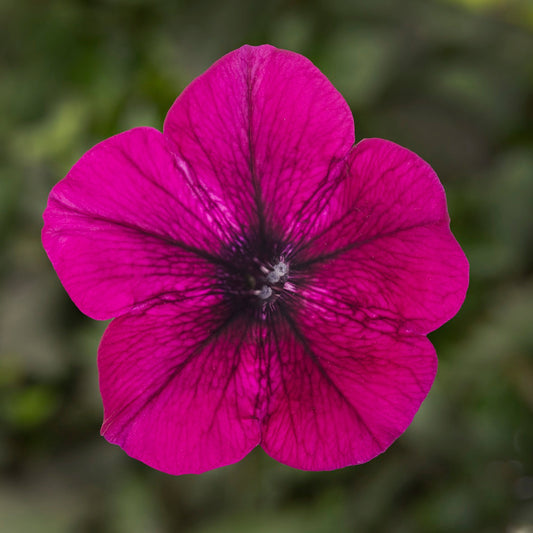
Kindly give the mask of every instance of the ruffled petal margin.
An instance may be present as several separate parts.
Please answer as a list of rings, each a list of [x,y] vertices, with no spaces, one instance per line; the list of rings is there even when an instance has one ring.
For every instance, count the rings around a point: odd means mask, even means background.
[[[313,271],[306,298],[317,301],[323,294],[341,304],[348,303],[354,312],[364,311],[370,316],[393,322],[407,333],[427,334],[454,316],[464,301],[468,284],[468,261],[450,230],[444,190],[433,169],[414,153],[392,142],[380,139],[368,139],[359,142],[349,157],[344,186],[338,192],[344,203],[343,209],[330,220],[322,232],[310,238],[298,252],[302,267]]]
[[[234,214],[243,233],[272,233],[287,241],[306,236],[313,231],[318,215],[335,189],[342,162],[354,143],[353,117],[346,102],[325,76],[307,58],[295,53],[265,45],[257,47],[245,46],[226,55],[188,86],[171,107],[164,124],[164,131],[193,188],[210,203],[210,209],[216,211],[220,203]]]
[[[98,362],[101,392],[104,406],[102,433],[107,440],[122,447],[126,453],[152,467],[171,474],[199,473],[238,461],[260,442],[259,422],[255,416],[257,392],[257,371],[247,324],[231,323],[216,315],[216,303],[208,299],[203,301],[185,301],[160,305],[115,319],[106,330],[99,349]]]
[[[437,360],[431,343],[423,336],[403,335],[358,323],[343,309],[329,310],[321,306],[308,306],[299,314],[278,316],[273,324],[257,324],[245,317],[217,316],[218,302],[197,300],[162,304],[114,320],[107,329],[100,346],[98,363],[104,410],[102,433],[107,440],[122,447],[129,455],[157,469],[172,474],[198,473],[238,461],[259,444],[275,459],[292,467],[309,470],[328,470],[366,462],[385,450],[408,426],[430,388],[436,372]]]
[[[273,458],[292,467],[308,470],[330,470],[366,462],[384,451],[408,427],[433,383],[437,368],[437,360],[434,348],[426,337],[406,335],[369,328],[356,321],[343,309],[327,310],[320,306],[307,306],[293,318],[287,315],[276,331],[271,329],[269,347],[271,354],[269,381],[268,410],[262,424],[262,447]]]
[[[207,278],[212,280],[215,259],[209,252],[216,254],[228,232],[229,223],[215,223],[190,191],[165,144],[163,136],[159,131],[149,128],[135,128],[101,142],[83,156],[64,179],[53,188],[44,214],[43,245],[64,287],[81,311],[94,319],[109,319],[145,305],[153,299],[175,299],[178,294],[190,295],[205,290]]]

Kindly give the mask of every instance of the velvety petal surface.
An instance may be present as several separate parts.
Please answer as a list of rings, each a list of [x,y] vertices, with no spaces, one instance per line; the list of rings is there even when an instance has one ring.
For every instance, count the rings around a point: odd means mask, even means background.
[[[345,206],[320,234],[311,238],[300,250],[300,257],[313,272],[311,276],[317,299],[324,291],[337,302],[349,302],[355,310],[364,309],[368,316],[391,320],[406,331],[424,334],[435,329],[455,315],[464,299],[468,283],[468,261],[450,230],[444,190],[432,168],[414,153],[391,142],[379,139],[369,139],[360,142],[350,154],[344,186],[339,191]]]
[[[245,324],[231,324],[216,316],[217,302],[213,298],[202,301],[185,301],[151,307],[142,312],[117,318],[108,326],[100,346],[98,364],[104,411],[103,435],[111,442],[119,445],[131,456],[155,468],[171,474],[198,473],[238,461],[260,442],[259,424],[255,414],[258,389],[256,363],[248,337],[250,332]]]
[[[174,298],[175,294],[186,291],[190,294],[205,290],[207,279],[213,279],[213,258],[205,250],[216,252],[227,237],[230,217],[222,221],[216,220],[199,204],[176,168],[173,158],[166,148],[163,135],[154,128],[137,128],[115,136],[97,145],[83,156],[64,179],[53,188],[44,215],[43,244],[59,277],[72,299],[82,311],[93,318],[105,319],[122,314],[155,298]]]
[[[96,319],[114,318],[99,345],[98,362],[104,412],[103,435],[135,458],[169,474],[198,473],[238,461],[259,443],[276,460],[306,470],[328,470],[368,461],[384,450],[406,429],[432,385],[437,367],[435,351],[425,335],[453,316],[463,302],[468,284],[468,261],[451,233],[443,187],[431,167],[412,152],[386,140],[366,139],[354,147],[353,118],[345,101],[323,74],[304,56],[267,46],[245,46],[223,57],[187,88],[171,107],[161,133],[151,128],[137,128],[108,139],[87,152],[52,191],[44,215],[43,246],[68,293],[82,312]]]
[[[251,227],[261,232],[270,231],[287,240],[312,232],[318,215],[335,189],[344,158],[354,142],[353,118],[345,101],[324,75],[307,59],[298,54],[264,45],[257,47],[245,46],[223,57],[185,89],[168,112],[163,133],[169,138],[186,177],[212,210],[218,210],[218,205],[229,206],[244,232]]]
[[[300,305],[301,311],[281,323],[269,347],[271,351],[270,392],[267,415],[264,419],[262,434],[262,445],[266,452],[279,461],[294,467],[309,470],[328,470],[366,462],[385,450],[406,429],[430,389],[436,373],[437,363],[434,348],[426,337],[405,335],[392,331],[382,331],[359,322],[347,308],[309,305]]]

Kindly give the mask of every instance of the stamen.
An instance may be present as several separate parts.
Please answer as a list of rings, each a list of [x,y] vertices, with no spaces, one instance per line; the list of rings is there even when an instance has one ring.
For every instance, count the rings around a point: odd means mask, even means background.
[[[264,277],[257,278],[250,285],[253,290],[251,292],[266,304],[276,300],[280,296],[288,282],[289,265],[285,262],[283,256],[275,263],[260,263],[254,257],[254,262],[258,263],[259,270]]]
[[[274,283],[272,284],[279,282],[280,278],[280,277],[279,273],[275,270],[271,271],[270,271],[267,276],[267,281],[270,283]]]
[[[260,299],[266,300],[272,296],[272,288],[267,285],[263,285],[260,291],[258,291],[258,295]]]
[[[288,265],[281,260],[279,263],[274,266],[274,272],[278,274],[279,277],[282,277],[288,274]]]

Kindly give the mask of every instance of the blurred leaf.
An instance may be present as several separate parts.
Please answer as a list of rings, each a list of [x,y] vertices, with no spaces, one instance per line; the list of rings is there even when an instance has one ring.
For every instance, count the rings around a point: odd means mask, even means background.
[[[33,385],[12,391],[5,400],[5,405],[2,414],[11,425],[22,428],[29,428],[40,425],[44,422],[51,416],[57,406],[57,397],[54,391],[42,385]]]

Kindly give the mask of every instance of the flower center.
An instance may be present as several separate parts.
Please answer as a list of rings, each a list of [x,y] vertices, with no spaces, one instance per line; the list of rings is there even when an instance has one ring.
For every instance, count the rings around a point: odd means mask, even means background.
[[[262,303],[267,303],[276,299],[284,288],[288,279],[289,271],[289,266],[282,257],[279,261],[271,266],[267,266],[261,265],[260,270],[263,276],[257,283],[260,288],[253,291],[254,295],[256,295]]]
[[[224,306],[230,314],[245,315],[252,319],[263,320],[267,317],[273,317],[280,308],[289,304],[296,289],[295,283],[300,277],[298,265],[293,256],[292,246],[274,238],[270,234],[262,235],[253,233],[250,237],[246,236],[239,239],[221,251],[220,255],[223,261],[218,269],[213,288],[223,296]]]

